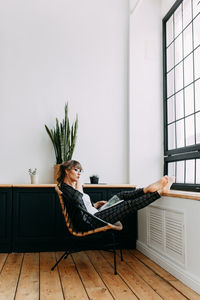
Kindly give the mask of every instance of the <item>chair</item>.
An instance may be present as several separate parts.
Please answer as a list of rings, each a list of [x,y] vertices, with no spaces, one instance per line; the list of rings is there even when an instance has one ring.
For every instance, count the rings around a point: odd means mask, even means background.
[[[53,271],[63,258],[67,258],[69,254],[77,252],[84,250],[92,250],[99,249],[112,252],[114,255],[114,274],[117,274],[116,261],[116,249],[117,243],[116,238],[116,234],[123,229],[122,223],[118,221],[114,224],[110,224],[99,218],[91,214],[87,211],[81,207],[77,205],[75,201],[69,201],[56,185],[55,189],[58,195],[62,211],[65,221],[66,226],[68,230],[73,236],[73,242],[70,243],[70,249],[65,252],[51,269]],[[102,241],[99,247],[97,244],[97,241],[93,239],[92,243],[88,243],[87,236],[102,235],[99,237],[103,237],[105,242],[105,234],[111,235],[111,241],[106,245],[102,245]],[[120,248],[121,260],[123,260],[122,254],[122,250]],[[84,243],[85,238],[86,242]]]

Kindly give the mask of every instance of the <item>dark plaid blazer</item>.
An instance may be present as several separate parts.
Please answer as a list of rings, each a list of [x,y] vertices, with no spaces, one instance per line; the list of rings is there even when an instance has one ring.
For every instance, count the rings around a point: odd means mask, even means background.
[[[60,187],[61,192],[62,190],[62,195],[63,201],[69,215],[75,231],[85,231],[90,230],[94,222],[94,217],[87,210],[85,205],[83,201],[83,194],[77,190],[70,186],[64,183],[62,183]],[[100,226],[102,226],[101,222],[103,221],[99,222],[96,221],[96,223],[100,223]],[[94,225],[98,227],[99,224]]]
[[[63,182],[64,183],[61,183],[60,189],[62,192],[64,197],[68,199],[68,201],[73,201],[79,208],[79,206],[86,210],[87,210],[84,203],[82,198],[83,196],[83,194],[69,185]]]

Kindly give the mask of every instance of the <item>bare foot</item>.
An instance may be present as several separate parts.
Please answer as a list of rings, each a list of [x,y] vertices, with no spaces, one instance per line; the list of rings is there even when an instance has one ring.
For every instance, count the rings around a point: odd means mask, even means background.
[[[168,178],[168,182],[163,188],[162,190],[161,188],[161,193],[163,194],[164,193],[168,193],[172,185],[175,181],[175,176],[170,177]]]
[[[144,189],[144,193],[151,192],[159,191],[163,189],[168,183],[168,176],[165,176],[163,177],[159,180],[156,182],[152,184],[151,184],[145,188]]]

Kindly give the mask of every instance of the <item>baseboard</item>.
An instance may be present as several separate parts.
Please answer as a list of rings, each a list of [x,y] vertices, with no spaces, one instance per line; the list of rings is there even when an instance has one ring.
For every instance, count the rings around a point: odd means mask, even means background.
[[[197,277],[192,274],[185,269],[182,268],[178,265],[171,261],[166,257],[163,256],[159,253],[149,247],[145,244],[139,241],[137,241],[136,248],[138,250],[151,259],[160,266],[182,282],[190,288],[194,290],[196,292],[200,294],[200,278]]]

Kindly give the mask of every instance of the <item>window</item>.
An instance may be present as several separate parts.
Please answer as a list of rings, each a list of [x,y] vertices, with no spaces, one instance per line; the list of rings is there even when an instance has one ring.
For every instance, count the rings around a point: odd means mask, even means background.
[[[200,0],[178,0],[171,9],[163,20],[163,46],[164,104],[164,166],[165,174],[176,176],[176,181],[172,188],[177,189],[196,191],[200,191]]]

